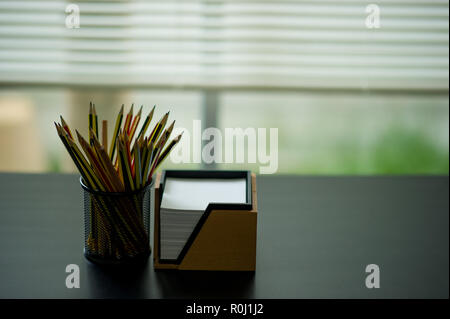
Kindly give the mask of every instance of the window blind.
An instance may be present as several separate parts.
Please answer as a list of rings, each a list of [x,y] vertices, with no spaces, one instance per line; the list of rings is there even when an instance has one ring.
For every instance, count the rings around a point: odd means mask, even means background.
[[[309,1],[73,1],[80,7],[80,28],[70,29],[65,27],[67,1],[0,1],[0,84],[18,84],[136,86],[183,86],[225,88],[304,88],[422,90],[448,90],[448,1],[435,0],[375,1],[380,9],[380,28],[366,28],[366,6],[374,1],[349,0],[339,1],[321,0]]]

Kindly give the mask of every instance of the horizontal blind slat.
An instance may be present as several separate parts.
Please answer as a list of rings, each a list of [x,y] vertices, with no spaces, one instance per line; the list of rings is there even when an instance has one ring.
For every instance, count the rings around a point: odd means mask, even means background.
[[[354,0],[334,1],[329,0],[311,1],[246,1],[115,1],[78,1],[81,12],[81,29],[64,28],[66,1],[0,1],[0,80],[4,82],[13,81],[43,81],[36,74],[45,74],[48,81],[113,83],[117,85],[158,83],[147,81],[144,72],[160,73],[161,83],[179,78],[182,83],[195,85],[204,83],[221,85],[223,77],[242,86],[265,85],[332,86],[359,87],[363,84],[380,87],[415,88],[425,79],[430,82],[422,86],[444,88],[448,83],[448,1],[435,0],[377,1],[381,9],[381,29],[366,29],[365,24],[367,1]],[[118,79],[110,80],[111,75],[117,75]]]

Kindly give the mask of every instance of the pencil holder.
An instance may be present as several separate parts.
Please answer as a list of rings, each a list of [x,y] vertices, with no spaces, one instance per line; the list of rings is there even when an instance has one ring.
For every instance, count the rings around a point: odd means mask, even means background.
[[[153,182],[141,189],[131,192],[112,193],[93,190],[87,187],[80,177],[80,182],[83,190],[84,204],[84,223],[85,227],[84,244],[84,253],[86,258],[94,263],[123,265],[128,264],[145,263],[149,256],[151,251],[149,243],[150,217],[150,193]]]

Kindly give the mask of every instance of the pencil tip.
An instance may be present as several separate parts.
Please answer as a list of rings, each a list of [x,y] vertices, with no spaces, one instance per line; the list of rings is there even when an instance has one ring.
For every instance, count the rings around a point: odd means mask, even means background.
[[[152,117],[155,110],[156,105],[155,104],[150,112],[149,111],[148,117]]]

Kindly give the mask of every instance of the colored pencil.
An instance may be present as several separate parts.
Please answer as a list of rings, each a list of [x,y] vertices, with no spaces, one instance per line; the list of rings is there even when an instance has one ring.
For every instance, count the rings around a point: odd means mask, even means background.
[[[123,104],[117,116],[115,126],[113,133],[110,147],[109,152],[109,156],[111,161],[113,161],[114,156],[116,148],[117,142],[116,144],[117,137],[119,133],[123,117],[124,107],[124,105]]]

